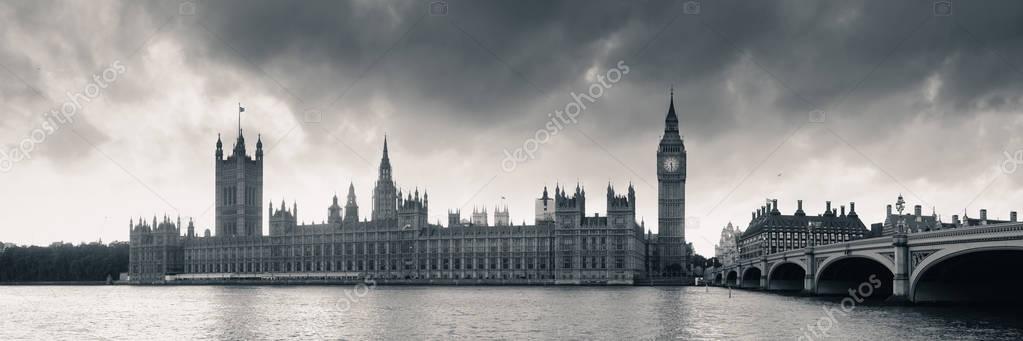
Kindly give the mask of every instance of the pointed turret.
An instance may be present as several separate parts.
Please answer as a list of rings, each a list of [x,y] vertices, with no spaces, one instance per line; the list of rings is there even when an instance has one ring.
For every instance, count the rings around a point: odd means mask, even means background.
[[[338,225],[342,223],[342,211],[341,213],[342,208],[340,207],[337,195],[335,194],[332,199],[332,205],[328,209],[328,221],[330,224],[334,224]]]
[[[348,191],[344,215],[344,223],[354,223],[358,222],[359,218],[357,200],[355,192],[354,183],[350,182],[350,185]]]
[[[233,150],[234,156],[238,158],[243,158],[246,154],[245,140],[243,135],[241,129],[239,129],[239,133]]]
[[[346,203],[346,207],[348,205],[356,205],[356,196],[355,192],[354,185],[353,183],[350,183],[350,187],[349,187],[346,199],[347,199]]]
[[[262,160],[263,156],[263,145],[261,139],[261,134],[259,134],[258,136],[257,134],[256,153],[256,160]]]
[[[223,145],[220,134],[218,132],[218,138],[216,142],[216,154],[217,159],[222,159],[223,155]]]

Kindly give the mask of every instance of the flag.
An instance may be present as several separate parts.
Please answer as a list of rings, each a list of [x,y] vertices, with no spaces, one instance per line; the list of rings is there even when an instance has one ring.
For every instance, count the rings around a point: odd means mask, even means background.
[[[245,108],[240,105],[242,104],[238,103],[238,110],[239,108],[238,117],[238,122],[239,136],[241,136],[242,129],[241,126],[241,113],[245,111]]]

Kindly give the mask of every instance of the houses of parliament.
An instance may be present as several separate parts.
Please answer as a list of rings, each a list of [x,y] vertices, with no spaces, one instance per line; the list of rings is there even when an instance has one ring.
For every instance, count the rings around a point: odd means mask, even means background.
[[[658,196],[658,234],[650,233],[636,218],[636,195],[632,184],[620,192],[609,184],[606,190],[607,215],[587,215],[587,192],[581,185],[539,189],[533,225],[511,225],[507,209],[496,211],[493,227],[488,222],[486,211],[474,213],[469,220],[463,220],[459,210],[448,210],[447,226],[427,223],[430,204],[427,191],[404,193],[396,188],[385,136],[368,219],[361,217],[355,187],[350,184],[343,204],[335,194],[326,211],[326,219],[321,224],[299,224],[297,203],[263,206],[263,142],[257,138],[253,155],[248,152],[240,124],[233,148],[227,156],[218,135],[215,154],[215,226],[198,234],[191,220],[184,227],[180,219],[130,220],[129,282],[141,284],[190,283],[344,283],[372,279],[378,283],[451,284],[619,285],[688,283],[691,273],[686,260],[691,248],[685,243],[685,206],[686,154],[672,98],[669,102],[664,131],[657,152]],[[269,235],[263,235],[264,211],[269,221]]]

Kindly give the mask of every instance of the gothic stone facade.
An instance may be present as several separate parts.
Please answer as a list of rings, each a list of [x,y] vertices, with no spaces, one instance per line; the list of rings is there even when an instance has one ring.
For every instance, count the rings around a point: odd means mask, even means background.
[[[672,94],[665,122],[665,128],[657,152],[658,204],[658,234],[647,239],[654,249],[651,253],[657,257],[650,262],[651,276],[663,278],[682,278],[688,275],[687,262],[688,252],[685,237],[685,196],[686,174],[686,150],[679,131],[679,121],[674,108]]]
[[[217,283],[243,280],[266,281],[352,281],[370,278],[383,281],[426,283],[621,284],[632,284],[645,279],[678,274],[684,261],[684,154],[672,103],[666,122],[665,137],[658,152],[661,203],[660,235],[644,235],[644,227],[636,222],[635,190],[630,184],[624,196],[607,186],[607,216],[586,216],[586,191],[578,185],[571,195],[561,185],[555,188],[553,215],[546,213],[532,225],[506,225],[507,211],[496,219],[498,227],[463,221],[457,210],[449,212],[448,227],[427,223],[429,205],[428,192],[401,193],[394,184],[386,137],[373,197],[371,219],[360,221],[354,186],[350,186],[343,210],[336,195],[327,210],[327,220],[319,224],[298,224],[298,204],[268,206],[269,235],[262,234],[262,142],[257,142],[254,158],[246,154],[241,128],[231,156],[225,158],[219,136],[216,151],[216,208],[215,236],[208,229],[200,237],[191,222],[182,236],[180,218],[176,224],[166,217],[163,222],[131,222],[129,280],[138,283],[184,281]],[[545,187],[542,200],[550,200]]]

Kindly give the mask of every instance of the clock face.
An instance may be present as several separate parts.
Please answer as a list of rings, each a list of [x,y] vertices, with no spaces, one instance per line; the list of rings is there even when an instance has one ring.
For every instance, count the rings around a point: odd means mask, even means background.
[[[664,158],[662,166],[665,171],[670,172],[674,172],[678,170],[680,165],[679,160],[674,157],[670,157],[665,159]]]

